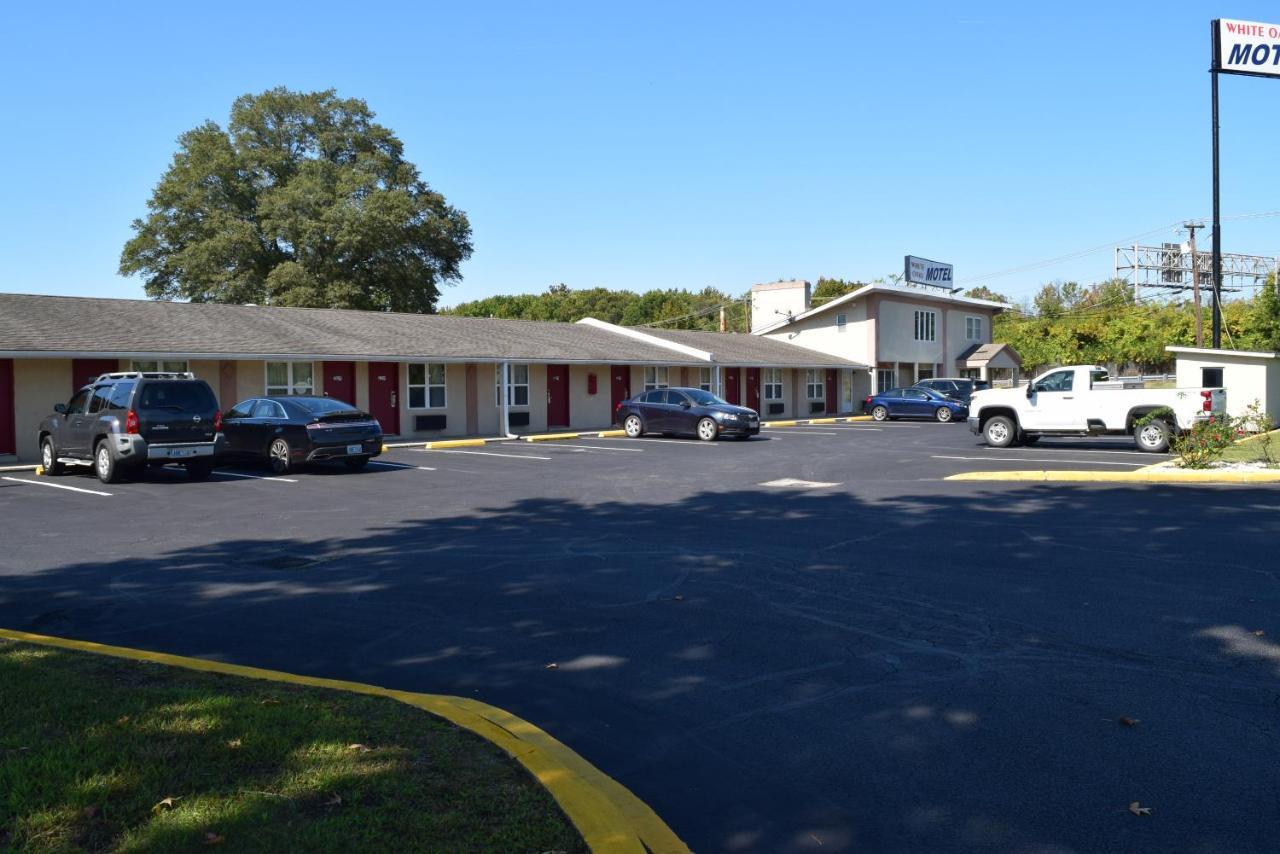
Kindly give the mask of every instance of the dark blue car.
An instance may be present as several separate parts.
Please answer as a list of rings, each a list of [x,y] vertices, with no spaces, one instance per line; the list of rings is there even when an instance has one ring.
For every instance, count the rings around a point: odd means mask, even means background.
[[[733,405],[706,390],[691,388],[668,388],[650,390],[617,404],[616,416],[628,437],[636,438],[646,433],[660,433],[693,435],[704,441],[711,441],[721,437],[747,438],[758,434],[760,429],[759,413],[749,408]]]
[[[875,421],[882,421],[903,418],[927,418],[945,423],[957,420],[964,421],[968,415],[967,403],[946,396],[927,388],[913,387],[892,389],[866,398],[864,402],[864,411],[870,414]]]

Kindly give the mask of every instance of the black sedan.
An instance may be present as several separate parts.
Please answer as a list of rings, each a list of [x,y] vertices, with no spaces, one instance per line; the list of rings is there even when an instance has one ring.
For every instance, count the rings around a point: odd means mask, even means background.
[[[274,396],[250,399],[240,402],[223,416],[222,428],[225,436],[223,460],[266,461],[278,475],[310,462],[341,460],[353,471],[363,469],[370,459],[381,454],[383,437],[380,423],[370,415],[344,402],[330,398],[303,396]]]
[[[651,389],[617,405],[616,415],[628,437],[635,438],[647,433],[661,433],[691,435],[710,442],[721,436],[749,437],[758,434],[760,429],[759,415],[755,410],[730,404],[708,391],[692,388]]]
[[[968,417],[968,404],[926,388],[913,387],[893,389],[867,397],[864,401],[864,411],[870,414],[875,421],[891,420],[902,417],[915,418],[929,418],[940,422],[963,421]]]

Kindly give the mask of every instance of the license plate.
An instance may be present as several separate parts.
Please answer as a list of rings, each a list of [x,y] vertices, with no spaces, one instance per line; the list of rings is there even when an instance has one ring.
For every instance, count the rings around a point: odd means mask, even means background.
[[[359,454],[363,452],[363,446],[359,444],[347,445],[347,454]]]
[[[196,449],[170,449],[169,454],[170,458],[189,457],[195,456],[197,452]]]

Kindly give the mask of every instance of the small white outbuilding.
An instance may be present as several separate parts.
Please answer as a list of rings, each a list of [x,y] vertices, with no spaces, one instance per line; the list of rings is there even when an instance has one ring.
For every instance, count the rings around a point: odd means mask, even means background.
[[[1165,349],[1176,357],[1176,383],[1178,387],[1222,387],[1226,389],[1227,408],[1230,415],[1240,417],[1254,401],[1258,401],[1273,423],[1280,423],[1280,353],[1243,351],[1175,346],[1169,346]]]

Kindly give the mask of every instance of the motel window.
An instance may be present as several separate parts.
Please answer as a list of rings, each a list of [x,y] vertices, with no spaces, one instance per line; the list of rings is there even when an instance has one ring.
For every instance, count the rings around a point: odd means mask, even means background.
[[[877,371],[877,393],[882,393],[895,387],[895,370],[891,368],[879,368]]]
[[[187,360],[133,360],[130,370],[140,372],[187,372],[189,369]]]
[[[973,316],[966,316],[966,340],[971,341],[983,341],[983,325],[981,317]]]
[[[644,368],[644,387],[646,391],[661,388],[667,388],[669,385],[669,368],[662,366],[650,366]]]
[[[766,401],[781,401],[783,397],[783,392],[782,369],[778,368],[767,368],[763,370],[763,396]]]
[[[844,313],[837,314],[835,320],[837,333],[845,333],[847,326],[847,315]]]
[[[825,383],[822,369],[808,369],[806,372],[807,396],[810,401],[817,401],[825,399]]]
[[[310,395],[314,393],[314,374],[312,362],[267,362],[265,390],[267,395]]]
[[[529,403],[529,366],[525,364],[510,364],[508,380],[508,405],[516,407],[527,407]],[[497,406],[501,407],[502,365],[495,365],[495,402]]]
[[[705,391],[712,392],[712,369],[708,367],[703,367],[699,369],[699,388]]]
[[[410,409],[439,408],[446,408],[446,372],[445,365],[440,363],[410,363],[407,370],[408,386],[408,405]]]
[[[927,310],[914,310],[914,340],[919,341],[927,341],[931,342],[936,340],[936,312]]]

